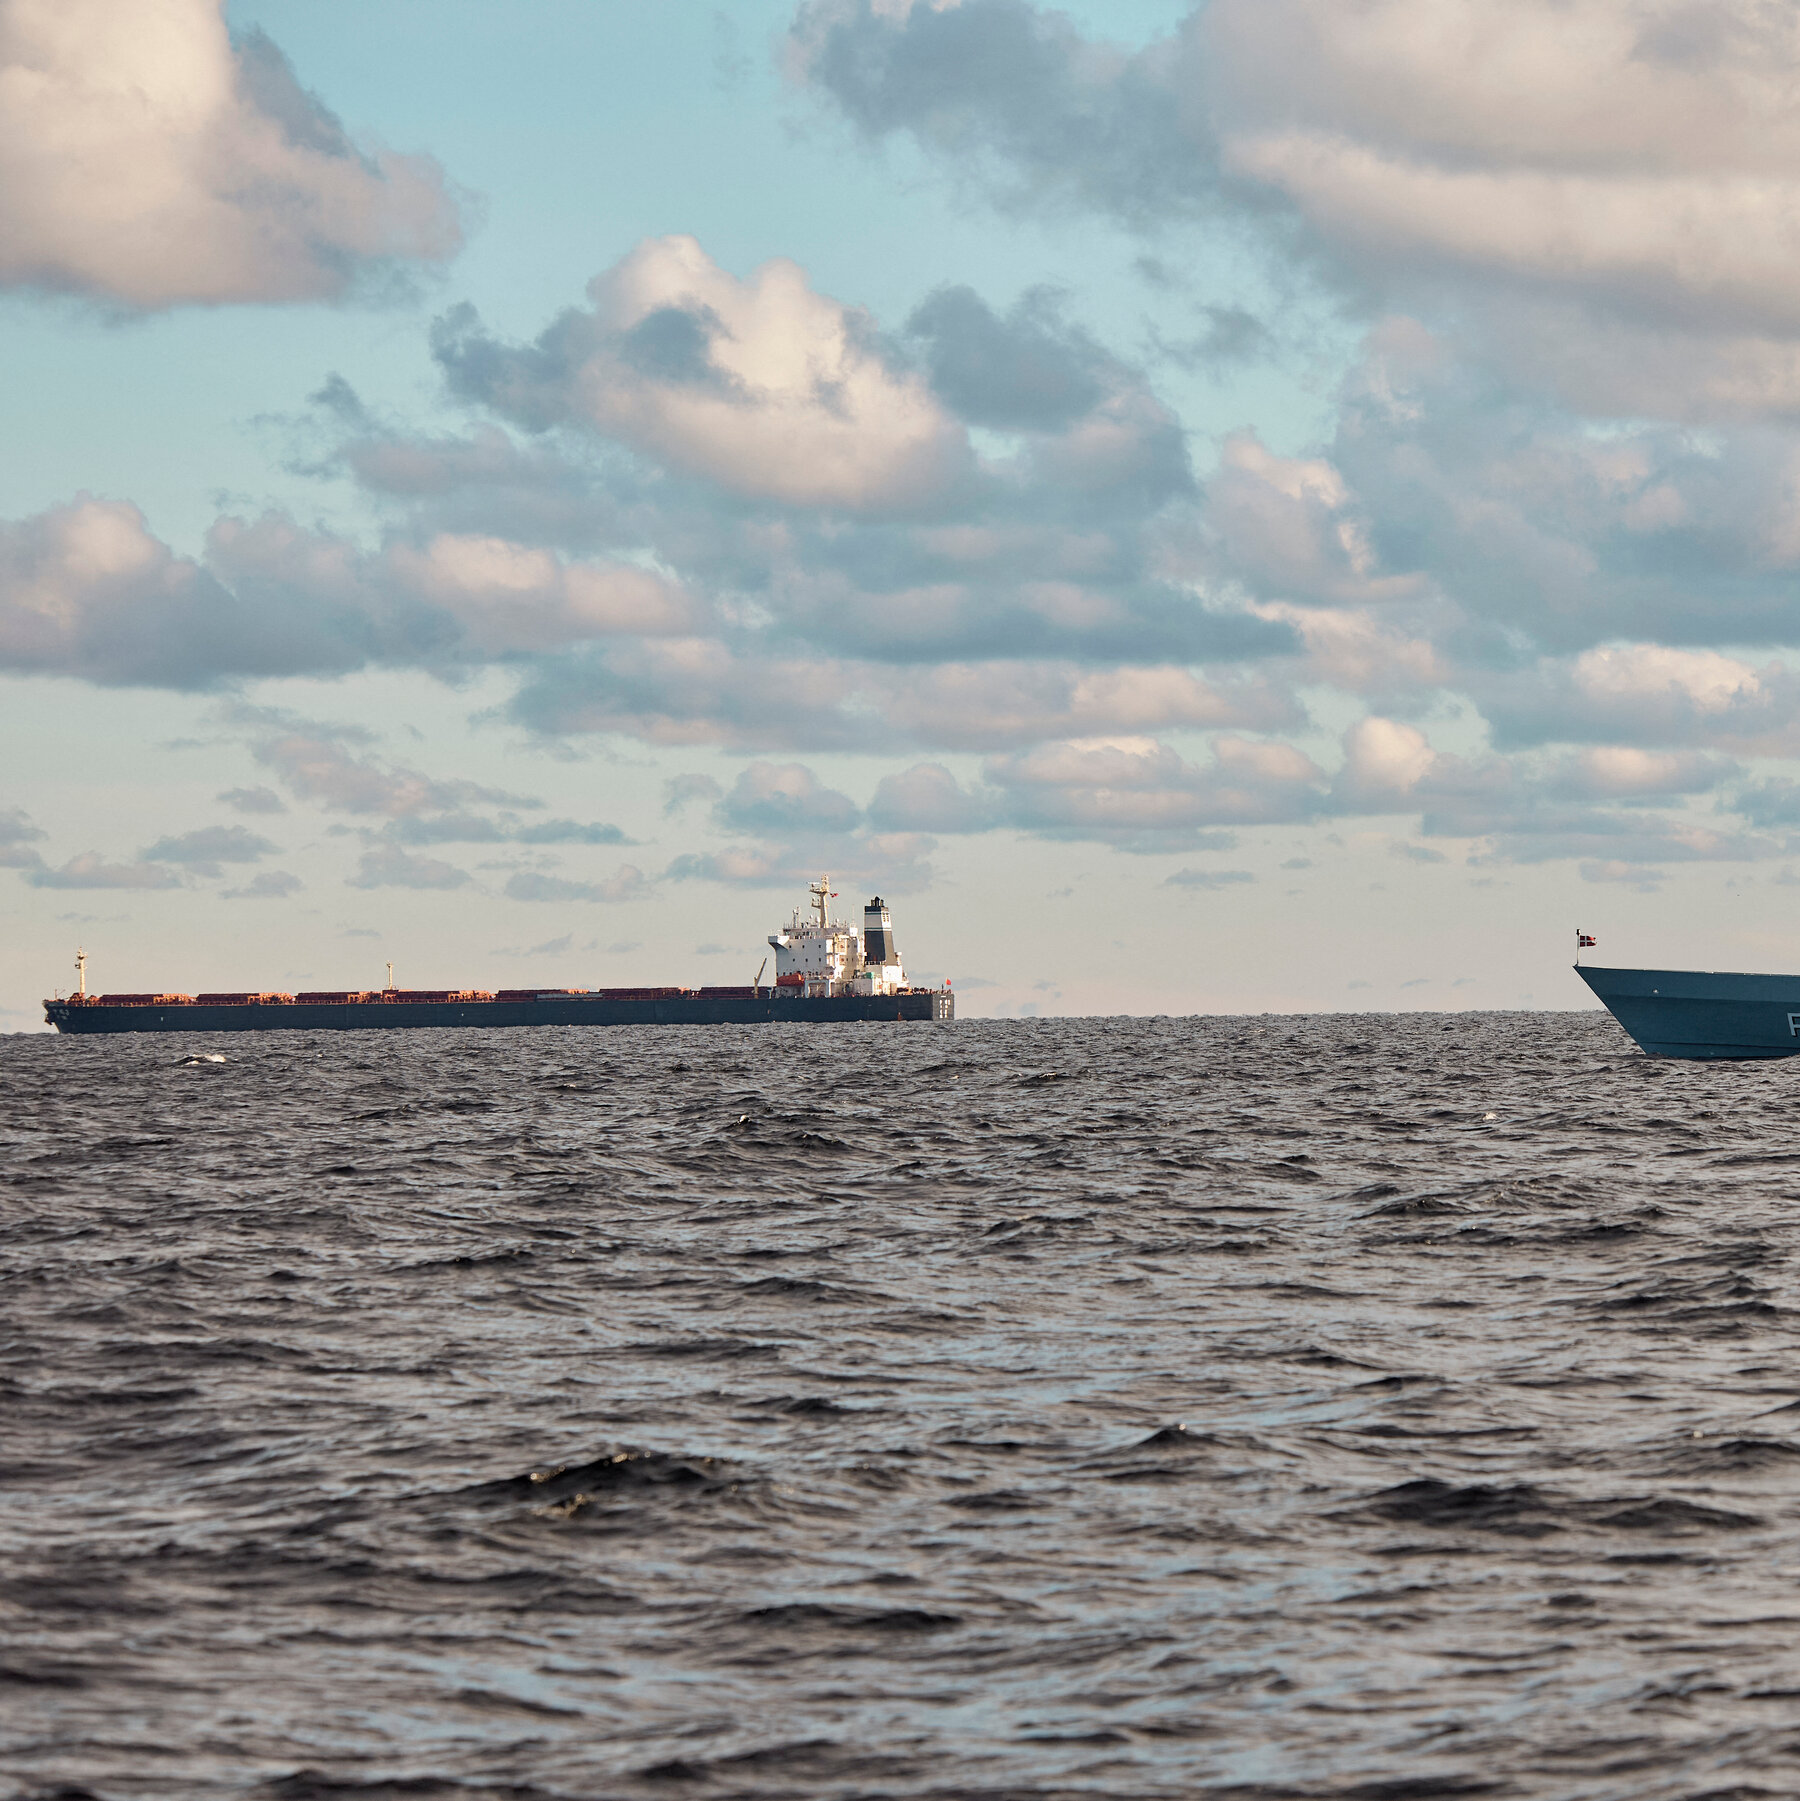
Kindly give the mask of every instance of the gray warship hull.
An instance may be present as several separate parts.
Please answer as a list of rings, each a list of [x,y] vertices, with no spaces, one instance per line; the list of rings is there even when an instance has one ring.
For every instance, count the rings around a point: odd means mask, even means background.
[[[1693,1059],[1745,1059],[1800,1055],[1800,975],[1577,967],[1576,972],[1629,1035],[1650,1056]]]

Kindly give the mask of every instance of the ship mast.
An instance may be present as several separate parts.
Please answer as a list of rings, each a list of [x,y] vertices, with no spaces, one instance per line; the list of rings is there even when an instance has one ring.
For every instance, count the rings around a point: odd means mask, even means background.
[[[810,885],[809,892],[816,905],[820,929],[824,931],[829,929],[828,909],[829,892],[829,875],[823,875],[818,882]]]
[[[78,973],[78,993],[81,998],[86,999],[86,984],[85,971],[86,959],[85,950],[78,947],[76,966]]]

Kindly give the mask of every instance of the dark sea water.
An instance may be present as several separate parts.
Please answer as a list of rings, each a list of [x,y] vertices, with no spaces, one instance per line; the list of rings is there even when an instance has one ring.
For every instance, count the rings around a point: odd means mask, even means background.
[[[71,1798],[1081,1796],[1712,1798],[1800,1794],[1800,1063],[1704,1066],[1646,1061],[1604,1016],[1505,1014],[581,1031],[0,1040],[0,1793]]]

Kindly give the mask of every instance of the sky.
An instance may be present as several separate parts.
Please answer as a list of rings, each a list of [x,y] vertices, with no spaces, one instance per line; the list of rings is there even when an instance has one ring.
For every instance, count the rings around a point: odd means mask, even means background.
[[[35,1030],[84,946],[98,990],[287,989],[402,986],[747,982],[810,879],[828,873],[846,911],[879,891],[914,976],[954,982],[963,1016],[1580,1007],[1589,999],[1568,967],[1578,926],[1611,964],[1785,970],[1800,965],[1800,11],[1759,0],[1122,0],[1052,8],[1017,0],[512,0],[0,0],[0,1030]]]

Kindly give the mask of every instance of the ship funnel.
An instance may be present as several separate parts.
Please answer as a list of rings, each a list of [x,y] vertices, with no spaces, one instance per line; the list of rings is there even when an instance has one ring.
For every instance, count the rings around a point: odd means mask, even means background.
[[[864,958],[867,965],[878,966],[899,962],[899,956],[895,945],[890,911],[878,895],[864,906],[863,944]]]

